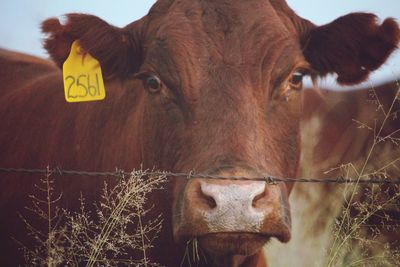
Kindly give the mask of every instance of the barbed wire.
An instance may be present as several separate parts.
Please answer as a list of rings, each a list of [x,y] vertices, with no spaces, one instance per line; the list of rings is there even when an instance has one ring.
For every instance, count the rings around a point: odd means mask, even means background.
[[[199,178],[203,179],[226,180],[240,180],[263,181],[269,184],[276,184],[280,182],[293,183],[315,183],[338,184],[400,184],[400,179],[381,179],[377,178],[359,179],[350,179],[342,177],[330,178],[290,178],[276,177],[268,175],[261,177],[228,176],[215,175],[209,174],[190,172],[186,172],[176,173],[164,171],[154,171],[142,170],[144,176],[157,176],[161,175],[169,177],[185,177],[188,179]],[[38,174],[45,174],[49,173],[61,176],[66,175],[98,177],[118,177],[120,178],[129,176],[134,172],[127,172],[118,168],[114,171],[94,171],[72,170],[63,169],[59,167],[55,168],[39,169],[15,168],[0,168],[0,172],[15,173]]]

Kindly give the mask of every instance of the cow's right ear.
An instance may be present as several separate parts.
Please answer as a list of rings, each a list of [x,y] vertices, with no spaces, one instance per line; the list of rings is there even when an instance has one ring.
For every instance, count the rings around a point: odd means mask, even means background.
[[[58,66],[62,67],[69,54],[71,47],[73,41],[78,40],[84,52],[88,52],[100,62],[105,80],[117,77],[122,78],[137,71],[142,63],[142,50],[140,36],[141,21],[130,24],[129,27],[123,28],[115,27],[95,16],[83,14],[67,14],[65,24],[61,24],[57,18],[52,18],[43,22],[42,27],[42,31],[48,35],[44,42],[44,47]]]

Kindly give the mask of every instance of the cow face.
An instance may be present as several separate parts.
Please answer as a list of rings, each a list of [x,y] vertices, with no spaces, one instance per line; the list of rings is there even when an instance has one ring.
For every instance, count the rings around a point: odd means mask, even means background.
[[[298,160],[298,125],[301,112],[301,77],[308,69],[308,64],[304,59],[299,43],[282,24],[272,27],[268,17],[275,17],[267,2],[257,6],[265,12],[255,12],[256,6],[238,1],[238,6],[224,8],[215,3],[188,2],[184,4],[170,6],[168,15],[161,19],[160,25],[150,31],[153,38],[146,45],[148,51],[138,74],[147,93],[146,117],[152,124],[145,130],[147,138],[145,148],[153,147],[147,155],[146,162],[156,162],[160,168],[179,172],[192,170],[213,175],[230,176],[261,177],[266,174],[284,177],[295,177]],[[283,185],[268,185],[264,182],[227,179],[216,181],[194,178],[189,181],[185,177],[176,180],[174,187],[173,224],[175,238],[179,243],[198,236],[201,245],[209,252],[220,254],[240,254],[255,253],[270,236],[275,236],[284,242],[290,238],[290,217],[287,199],[288,189]],[[250,16],[241,11],[252,7],[255,16]],[[248,39],[239,38],[247,33]],[[235,242],[239,237],[243,242]]]
[[[105,76],[111,81],[118,79],[126,82],[123,90],[137,90],[138,111],[134,114],[141,117],[142,159],[144,165],[177,172],[192,171],[228,177],[261,177],[267,174],[280,177],[295,177],[299,159],[299,124],[302,107],[301,81],[304,74],[324,74],[334,72],[338,74],[338,81],[344,83],[357,83],[366,78],[369,72],[379,67],[395,48],[399,38],[398,24],[389,19],[379,26],[372,14],[351,14],[322,27],[317,27],[308,21],[300,18],[282,1],[192,1],[158,1],[146,17],[120,30],[93,16],[72,14],[63,26],[55,19],[45,22],[43,29],[50,34],[45,46],[60,65],[67,56],[70,43],[78,39],[84,49],[100,60]],[[256,253],[271,236],[285,242],[290,239],[290,217],[288,199],[291,185],[282,183],[271,185],[264,182],[227,179],[215,180],[183,177],[174,180],[171,191],[173,195],[172,218],[174,240],[183,242],[196,237],[209,255],[250,255]]]

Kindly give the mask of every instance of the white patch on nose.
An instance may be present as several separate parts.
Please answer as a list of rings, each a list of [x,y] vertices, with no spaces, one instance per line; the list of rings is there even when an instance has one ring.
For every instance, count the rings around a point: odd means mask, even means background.
[[[261,182],[254,182],[247,184],[240,184],[222,185],[205,183],[201,183],[201,189],[203,193],[211,197],[216,201],[216,208],[203,213],[210,232],[259,232],[261,229],[262,223],[265,216],[265,208],[260,212],[251,205],[256,196],[262,194],[265,189],[265,183]]]

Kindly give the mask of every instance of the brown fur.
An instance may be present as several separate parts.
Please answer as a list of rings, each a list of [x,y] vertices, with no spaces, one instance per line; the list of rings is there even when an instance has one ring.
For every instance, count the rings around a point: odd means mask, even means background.
[[[323,26],[311,29],[304,43],[305,48],[304,53],[306,58],[311,64],[313,68],[318,70],[320,74],[335,73],[338,75],[337,81],[342,84],[355,84],[366,79],[370,73],[379,67],[397,47],[400,38],[399,25],[392,19],[386,19],[380,26],[375,15],[366,13],[353,13],[339,18],[333,22]]]
[[[353,75],[353,70],[331,61],[328,65],[315,64],[318,58],[326,60],[332,52],[324,49],[327,44],[314,41],[326,27],[317,27],[296,16],[283,1],[163,1],[159,0],[144,18],[123,28],[116,28],[92,15],[70,14],[63,26],[56,18],[44,22],[42,30],[48,34],[45,46],[54,62],[60,67],[68,54],[71,43],[78,39],[83,49],[99,60],[106,78],[107,98],[102,102],[67,104],[63,99],[61,74],[54,68],[34,74],[43,78],[18,85],[19,90],[12,94],[3,94],[0,100],[0,119],[5,130],[0,133],[0,165],[8,167],[44,167],[48,164],[71,169],[107,170],[117,167],[127,169],[143,167],[179,172],[192,170],[214,174],[233,174],[258,175],[269,174],[282,177],[295,177],[298,169],[300,153],[300,122],[303,97],[301,91],[290,87],[291,74],[299,69],[322,74],[336,70],[341,77]],[[177,266],[181,259],[186,241],[193,237],[201,238],[209,233],[204,221],[191,221],[191,212],[195,206],[183,209],[189,202],[182,197],[186,194],[195,194],[196,179],[188,181],[184,178],[176,178],[169,183],[166,190],[152,197],[158,203],[156,212],[163,212],[165,217],[164,229],[151,256],[153,260],[167,266]],[[11,215],[0,219],[2,251],[1,263],[14,264],[21,259],[14,254],[15,245],[8,237],[10,233],[16,233],[17,240],[23,238],[22,227],[16,218],[15,211],[22,209],[26,202],[26,196],[32,192],[35,176],[11,175],[4,179],[4,189],[0,195],[2,213]],[[273,210],[261,226],[260,234],[286,241],[290,240],[290,216],[287,200],[292,184],[266,187],[262,197],[264,208]],[[365,58],[372,57],[375,61],[367,66],[372,70],[384,61],[397,44],[399,29],[393,26],[382,34],[377,34],[377,23],[367,20],[359,23],[367,28],[366,36],[374,36],[372,43],[363,44]],[[220,266],[261,267],[265,265],[260,244],[250,241],[238,245],[238,249],[254,248],[245,255],[224,254],[230,246],[226,242],[218,246],[218,255],[210,249],[208,265]],[[76,210],[79,191],[83,190],[90,200],[95,199],[102,181],[72,177],[58,179],[57,186],[64,191],[65,205]],[[163,83],[161,91],[157,94],[146,92],[143,81],[136,79],[150,72],[158,76]],[[345,45],[332,46],[332,50],[342,54],[344,47],[355,47],[357,53],[361,46],[347,38]],[[352,23],[334,22],[330,28],[352,31]],[[18,66],[8,64],[9,57],[6,52],[4,63],[9,74],[19,70]],[[28,60],[32,66],[23,70],[23,75],[32,76],[36,65]],[[384,53],[373,54],[378,44]],[[310,40],[305,47],[301,41],[309,36]],[[228,185],[234,182],[227,180],[219,183]],[[351,22],[359,15],[349,15]],[[350,81],[361,81],[365,76]]]

